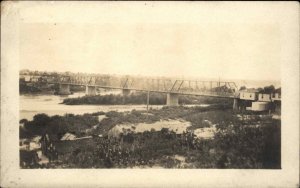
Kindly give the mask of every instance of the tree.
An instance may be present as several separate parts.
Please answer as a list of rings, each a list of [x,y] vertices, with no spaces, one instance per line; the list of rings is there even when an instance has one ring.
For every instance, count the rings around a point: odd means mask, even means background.
[[[47,114],[41,113],[43,114],[38,114],[33,117],[33,121],[34,121],[39,125],[47,124],[50,120],[50,118]]]
[[[169,129],[167,128],[162,128],[161,130],[161,134],[164,135],[166,135],[169,131]]]
[[[18,122],[21,124],[24,124],[28,122],[28,120],[26,119],[22,119]]]
[[[272,85],[264,87],[264,93],[268,93],[268,94],[276,92],[275,91],[275,87]]]
[[[244,86],[241,86],[239,90],[239,91],[248,89]]]

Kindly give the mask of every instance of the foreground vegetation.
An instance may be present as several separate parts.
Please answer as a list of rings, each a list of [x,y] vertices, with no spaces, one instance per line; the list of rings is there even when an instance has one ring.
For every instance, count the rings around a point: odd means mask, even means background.
[[[146,167],[183,168],[280,168],[280,153],[281,149],[280,142],[280,121],[267,116],[261,116],[248,114],[245,118],[240,118],[227,106],[214,105],[209,107],[165,107],[159,110],[149,110],[150,115],[145,114],[145,111],[138,111],[134,110],[129,113],[121,112],[100,112],[91,114],[77,115],[66,114],[65,116],[55,116],[49,117],[44,114],[36,115],[32,121],[21,120],[25,127],[20,129],[20,138],[30,138],[36,135],[49,134],[58,152],[58,160],[47,165],[48,168],[121,168]],[[164,129],[160,131],[148,131],[141,133],[136,133],[130,132],[117,138],[111,138],[107,136],[108,131],[117,124],[146,122],[151,123],[165,119],[180,119],[192,122],[187,132],[180,134]],[[194,137],[192,130],[205,127],[209,127],[205,120],[208,120],[216,125],[217,130],[214,139],[205,140]],[[73,133],[78,137],[82,136],[93,135],[93,139],[88,139],[69,141],[60,141],[61,136],[67,132]],[[98,115],[106,115],[106,118],[99,122]],[[30,160],[30,157],[21,157],[21,160]],[[183,162],[175,156],[180,156],[184,158]],[[99,125],[94,129],[90,128],[95,125]],[[87,133],[86,129],[93,130]],[[103,137],[97,137],[100,133]]]
[[[123,137],[123,143],[105,138],[99,138],[91,140],[79,141],[76,143],[68,142],[74,146],[72,150],[67,152],[60,146],[61,163],[71,168],[116,168],[139,167],[152,167],[158,166],[166,168],[280,168],[280,145],[278,138],[280,131],[280,125],[277,124],[273,125],[265,125],[257,129],[246,127],[242,129],[237,126],[232,127],[232,130],[227,130],[222,127],[218,127],[219,131],[214,140],[204,140],[194,139],[193,135],[185,134],[181,135],[177,135],[173,132],[169,132],[163,129],[159,132],[146,132],[139,134],[128,134]],[[173,157],[176,155],[184,156],[186,164],[182,165],[180,161]],[[223,130],[227,134],[221,133]]]

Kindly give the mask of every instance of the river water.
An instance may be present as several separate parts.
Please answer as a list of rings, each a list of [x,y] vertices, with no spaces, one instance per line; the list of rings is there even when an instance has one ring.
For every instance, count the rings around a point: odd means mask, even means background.
[[[101,111],[105,112],[112,111],[116,111],[121,112],[130,111],[134,109],[137,110],[146,110],[146,104],[140,105],[69,105],[61,104],[65,98],[75,98],[84,96],[86,92],[78,92],[71,95],[63,95],[65,96],[55,95],[36,94],[24,95],[20,95],[19,101],[20,105],[20,113],[19,120],[23,119],[32,120],[34,115],[40,113],[44,113],[50,116],[57,115],[63,115],[67,113],[71,113],[73,114],[80,115],[86,113],[92,113]],[[100,95],[117,94],[121,94],[121,91],[114,90],[112,91],[102,91]],[[156,109],[160,109],[165,105],[149,105],[149,108]],[[197,105],[203,107],[208,106],[207,104]],[[188,106],[196,106],[194,105],[185,105]]]
[[[69,98],[80,97],[85,95],[85,93],[75,93],[69,96],[49,95],[20,95],[20,115],[19,119],[24,119],[32,120],[34,115],[40,113],[44,113],[50,116],[57,115],[63,115],[67,113],[78,114],[91,113],[101,111],[105,112],[112,111],[120,111],[118,112],[130,111],[134,109],[139,110],[146,110],[146,105],[69,105],[61,104],[65,98]],[[153,109],[160,109],[164,105],[149,105]],[[109,93],[102,93],[105,94],[111,94]]]

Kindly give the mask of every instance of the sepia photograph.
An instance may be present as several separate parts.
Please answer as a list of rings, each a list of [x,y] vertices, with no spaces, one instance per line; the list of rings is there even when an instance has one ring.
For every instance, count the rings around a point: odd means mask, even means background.
[[[287,154],[283,140],[287,134],[283,127],[290,128],[285,115],[288,109],[282,107],[282,103],[286,103],[285,98],[291,91],[285,88],[293,87],[292,92],[296,91],[295,112],[299,112],[299,86],[286,84],[286,79],[291,79],[291,83],[299,83],[299,64],[297,59],[299,51],[290,63],[292,70],[283,66],[285,47],[290,45],[297,51],[298,42],[294,40],[286,45],[284,41],[286,36],[295,36],[299,39],[299,26],[292,20],[294,31],[289,34],[283,32],[288,22],[273,19],[281,16],[280,8],[285,9],[297,10],[298,4],[265,3],[262,9],[270,10],[270,16],[262,17],[266,13],[252,3],[240,3],[164,2],[21,2],[1,4],[2,17],[14,15],[14,7],[18,9],[14,25],[6,24],[12,28],[17,25],[14,35],[17,41],[9,41],[8,37],[4,39],[4,44],[15,44],[17,57],[13,57],[15,64],[1,64],[2,70],[11,67],[13,80],[10,87],[3,78],[8,80],[8,72],[2,72],[1,91],[13,93],[16,115],[11,115],[16,136],[10,146],[16,148],[17,154],[15,165],[21,171],[38,169],[43,171],[69,169],[92,169],[99,171],[112,169],[123,170],[148,170],[152,173],[156,170],[198,170],[218,170],[222,173],[228,170],[266,170],[280,172],[285,169],[283,158]],[[299,118],[296,114],[294,134],[289,137],[299,139]],[[289,155],[299,157],[299,142],[295,141],[296,155]],[[241,10],[245,10],[250,4],[250,13],[243,15]],[[294,166],[299,177],[299,160]],[[9,109],[3,116],[3,105],[1,105],[2,117],[8,116]],[[242,18],[232,15],[232,11],[241,14]],[[288,19],[300,14],[296,11]],[[295,77],[289,78],[293,70]]]

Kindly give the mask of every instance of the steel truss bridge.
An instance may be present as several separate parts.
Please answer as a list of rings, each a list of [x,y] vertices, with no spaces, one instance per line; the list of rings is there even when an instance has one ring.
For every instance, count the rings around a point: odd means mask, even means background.
[[[62,90],[67,89],[63,87],[65,86],[69,87],[70,85],[83,86],[87,86],[87,95],[90,90],[92,94],[95,88],[114,89],[120,89],[124,91],[131,91],[129,90],[142,91],[155,92],[171,94],[189,95],[202,96],[217,97],[228,98],[237,98],[237,93],[238,89],[235,83],[236,82],[216,81],[185,80],[177,79],[161,79],[145,78],[126,76],[118,76],[80,75],[75,74],[73,75],[46,76],[26,75],[20,75],[20,78],[26,78],[25,80],[28,82],[44,83],[53,84],[58,84],[61,86]]]

